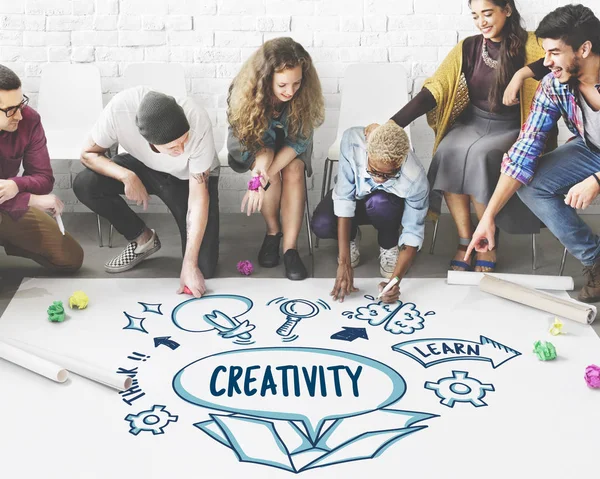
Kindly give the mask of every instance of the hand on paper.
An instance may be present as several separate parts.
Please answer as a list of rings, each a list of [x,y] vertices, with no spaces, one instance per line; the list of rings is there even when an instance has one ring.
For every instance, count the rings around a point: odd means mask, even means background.
[[[180,294],[184,293],[184,289],[187,285],[188,289],[194,297],[199,298],[205,294],[206,292],[205,280],[203,275],[197,265],[193,264],[188,265],[184,264],[180,276],[180,286],[176,294]]]
[[[1,204],[15,197],[19,191],[17,184],[12,180],[0,180],[0,204]]]
[[[573,186],[569,191],[565,199],[565,204],[577,209],[586,209],[598,195],[600,192],[600,186],[592,175],[581,182]]]
[[[148,205],[149,200],[149,196],[145,187],[142,182],[136,174],[132,173],[126,177],[123,181],[124,187],[124,191],[126,198],[130,200],[135,201],[138,206],[142,205],[144,210],[146,210]]]
[[[467,249],[464,257],[464,261],[468,261],[474,248],[478,252],[482,253],[490,251],[495,248],[495,229],[496,229],[494,220],[489,220],[484,216],[480,221],[472,237],[472,239]]]
[[[35,195],[31,194],[29,202],[29,206],[33,207],[52,214],[52,216],[56,217],[62,213],[64,208],[63,202],[56,196],[52,194],[46,195]]]
[[[380,126],[378,123],[372,123],[365,128],[365,131],[364,131],[367,142],[368,142],[373,131]]]
[[[357,292],[358,288],[354,287],[353,269],[350,263],[341,263],[338,267],[335,283],[333,289],[330,294],[334,300],[342,302],[346,296],[353,292]]]
[[[397,282],[392,288],[379,298],[382,302],[387,303],[394,303],[399,300],[400,292],[399,286],[401,282]],[[381,282],[378,286],[380,292],[387,286],[388,282]]]

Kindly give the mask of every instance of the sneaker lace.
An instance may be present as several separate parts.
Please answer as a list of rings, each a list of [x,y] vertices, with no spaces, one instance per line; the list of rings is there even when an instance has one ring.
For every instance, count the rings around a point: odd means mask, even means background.
[[[396,263],[397,259],[397,248],[392,248],[390,249],[381,249],[380,254],[380,259],[381,263],[387,267],[394,267]]]

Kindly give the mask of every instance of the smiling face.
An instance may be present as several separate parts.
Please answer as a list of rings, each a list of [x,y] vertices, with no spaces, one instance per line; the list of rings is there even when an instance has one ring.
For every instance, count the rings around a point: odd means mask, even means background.
[[[302,80],[302,69],[299,65],[293,68],[275,72],[273,76],[273,94],[278,101],[283,102],[287,102],[291,100],[300,88]]]
[[[509,5],[505,7],[500,7],[493,2],[488,0],[471,0],[470,5],[472,13],[472,17],[476,26],[482,33],[485,38],[499,43],[503,37],[503,30],[508,17],[512,16],[512,11]]]
[[[24,98],[23,97],[21,89],[9,90],[11,91],[0,90],[0,108],[5,110],[20,105]],[[0,130],[11,132],[17,131],[19,123],[23,118],[21,109],[19,107],[13,116],[7,117],[4,112],[0,112]]]
[[[574,51],[572,47],[566,44],[564,41],[547,38],[543,40],[542,45],[545,51],[544,65],[552,70],[554,77],[561,83],[566,83],[572,78],[577,78],[580,73],[580,62],[584,45],[578,51]]]
[[[185,145],[189,139],[189,131],[184,134],[184,135],[177,139],[167,144],[163,145],[154,145],[154,146],[158,152],[174,157],[180,156],[184,151]]]

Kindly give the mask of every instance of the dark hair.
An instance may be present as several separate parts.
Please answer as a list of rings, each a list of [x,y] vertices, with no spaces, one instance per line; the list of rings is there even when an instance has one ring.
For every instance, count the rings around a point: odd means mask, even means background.
[[[528,35],[522,24],[521,16],[516,7],[514,0],[489,0],[495,5],[503,9],[510,7],[511,11],[511,15],[507,17],[506,22],[503,28],[503,34],[498,62],[498,66],[495,71],[494,81],[488,95],[488,99],[491,111],[497,111],[502,105],[502,101],[505,88],[509,83],[516,72],[525,65],[525,45],[527,41]],[[471,0],[469,0],[469,8],[471,5]]]
[[[573,50],[578,50],[584,42],[589,40],[592,45],[592,52],[596,54],[600,54],[600,21],[594,14],[591,9],[581,4],[561,6],[545,16],[541,21],[535,33],[538,38],[549,38],[562,41],[573,48]]]
[[[0,90],[7,91],[18,90],[21,86],[21,82],[19,78],[12,70],[8,68],[3,65],[0,65]]]

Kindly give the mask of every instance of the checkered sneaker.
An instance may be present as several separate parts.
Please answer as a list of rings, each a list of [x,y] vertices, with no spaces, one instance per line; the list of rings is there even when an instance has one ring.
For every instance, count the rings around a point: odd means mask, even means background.
[[[105,270],[109,273],[118,273],[126,271],[134,267],[149,256],[156,252],[161,248],[161,244],[157,234],[153,231],[153,237],[146,243],[138,248],[138,243],[135,241],[130,242],[124,250],[117,256],[105,264]]]

